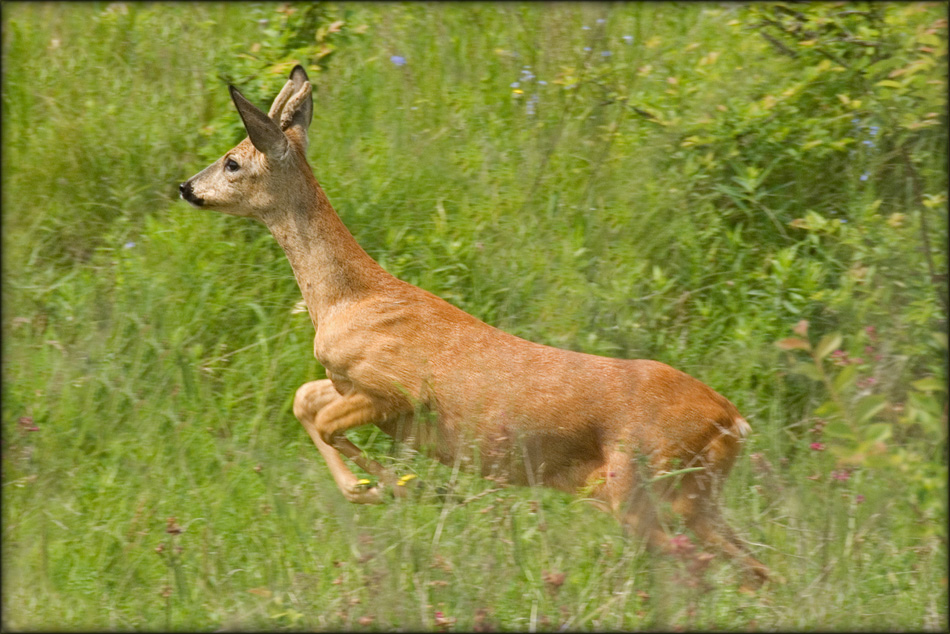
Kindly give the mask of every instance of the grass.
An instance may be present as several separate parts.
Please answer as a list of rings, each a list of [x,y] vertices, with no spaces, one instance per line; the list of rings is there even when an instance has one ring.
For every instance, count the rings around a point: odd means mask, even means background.
[[[290,408],[296,386],[323,375],[312,355],[312,330],[284,254],[262,226],[196,211],[176,200],[176,185],[233,144],[237,123],[222,77],[258,68],[241,88],[270,99],[282,83],[279,75],[238,61],[286,17],[269,4],[3,4],[3,616],[6,629],[507,629],[946,629],[946,397],[923,380],[946,381],[943,288],[930,279],[920,233],[929,231],[936,268],[945,272],[946,118],[914,137],[884,128],[869,147],[852,131],[854,151],[787,155],[766,174],[775,147],[790,148],[896,108],[888,94],[843,117],[837,75],[810,83],[816,111],[759,116],[753,106],[802,82],[804,62],[782,59],[753,28],[745,9],[703,5],[330,5],[327,19],[346,22],[316,83],[310,154],[316,175],[357,240],[389,271],[510,332],[544,343],[611,356],[656,358],[689,372],[735,401],[755,431],[726,489],[727,516],[764,562],[787,581],[754,595],[740,594],[737,570],[719,559],[694,575],[699,558],[651,558],[608,517],[564,494],[530,489],[503,489],[408,453],[367,428],[351,435],[362,447],[422,481],[411,498],[374,508],[346,504]],[[828,366],[844,394],[850,381],[873,379],[883,407],[868,420],[891,431],[861,457],[815,430],[828,395],[822,385],[794,372],[796,362],[772,344],[809,319],[813,341],[835,331],[862,364]],[[931,5],[898,5],[885,35],[895,41],[917,36],[947,12]],[[914,198],[891,143],[911,148],[927,206]],[[733,157],[729,130],[750,120],[763,132]],[[935,106],[916,100],[901,107],[922,117]],[[943,82],[938,65],[923,75]]]

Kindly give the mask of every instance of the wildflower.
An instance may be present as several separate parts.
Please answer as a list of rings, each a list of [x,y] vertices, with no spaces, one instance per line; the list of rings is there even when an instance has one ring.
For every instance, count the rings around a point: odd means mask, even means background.
[[[127,241],[123,246],[124,249],[130,249],[135,247],[136,243],[133,241]]]
[[[831,475],[834,480],[841,481],[847,481],[850,477],[850,473],[846,470],[837,470],[833,471]]]
[[[542,579],[552,594],[557,592],[557,591],[564,583],[566,579],[566,573],[562,572],[556,572],[546,570],[542,572]]]
[[[622,36],[622,38],[626,43],[627,44],[632,44],[634,39],[632,35],[626,35]]]
[[[679,534],[670,538],[669,543],[672,551],[677,554],[688,555],[695,549],[695,547],[687,535]]]
[[[848,356],[846,351],[839,349],[832,352],[831,357],[832,362],[836,365],[841,366],[845,366],[849,364]]]
[[[603,18],[599,18],[595,21],[599,24],[603,24],[607,21]]]
[[[165,531],[166,533],[176,535],[182,533],[184,529],[178,524],[176,518],[173,516],[167,518],[166,522],[167,526]]]
[[[455,624],[456,620],[454,617],[446,617],[443,612],[437,610],[434,614],[434,618],[435,624],[441,631],[445,631],[449,628]]]
[[[857,386],[861,389],[869,388],[877,383],[876,377],[868,377],[858,381]]]
[[[879,126],[875,126],[873,125],[868,128],[870,136],[876,136],[879,130]]]
[[[590,30],[590,27],[586,25],[583,25],[582,28],[582,30]]]
[[[818,442],[814,442],[810,444],[810,449],[814,451],[824,451],[825,447],[826,446],[822,443]]]
[[[512,91],[513,95],[513,96],[518,97],[522,95],[523,94],[523,90],[516,88]]]
[[[865,327],[865,331],[868,336],[872,341],[876,341],[876,330],[874,326],[870,325]]]
[[[875,145],[873,141],[869,140],[865,140],[861,143],[869,147],[874,147]]]
[[[608,50],[606,50],[601,52],[601,56],[604,57],[608,57],[612,55],[612,52]]]
[[[859,494],[855,497],[855,501],[859,504],[864,502],[865,500],[865,496]]]
[[[389,59],[394,65],[398,66],[402,66],[406,64],[408,60],[402,56],[398,55],[394,55]]]
[[[34,432],[39,431],[39,427],[35,425],[32,417],[28,416],[23,416],[18,421],[24,431],[29,432]]]
[[[543,80],[539,80],[537,83],[540,85],[545,86],[547,85],[547,82]]]
[[[520,83],[517,81],[513,82],[510,85],[511,88],[518,88],[520,87]]]
[[[865,171],[860,177],[860,180],[863,181],[867,181],[869,177],[869,172]]]
[[[590,47],[585,47],[582,49],[586,52],[589,52],[593,49]]]

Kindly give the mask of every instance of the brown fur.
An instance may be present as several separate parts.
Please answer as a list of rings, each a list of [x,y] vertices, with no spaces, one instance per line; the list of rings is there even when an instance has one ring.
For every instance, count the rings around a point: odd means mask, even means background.
[[[311,109],[311,87],[302,68],[297,67],[266,116],[232,89],[232,95],[250,137],[181,186],[183,198],[201,207],[263,221],[287,254],[315,327],[314,355],[326,369],[328,379],[305,384],[297,391],[293,410],[324,457],[342,494],[355,503],[379,503],[385,486],[398,495],[404,492],[391,472],[367,457],[344,436],[346,430],[371,423],[398,439],[421,447],[443,462],[477,464],[482,474],[517,485],[542,485],[585,495],[656,547],[667,548],[669,540],[659,520],[657,502],[667,500],[701,539],[740,561],[759,581],[768,578],[767,568],[751,556],[720,515],[718,496],[721,484],[734,462],[750,427],[729,401],[693,377],[656,361],[605,358],[532,343],[496,329],[426,291],[394,278],[374,262],[347,231],[311,172],[305,156]],[[379,486],[364,487],[341,459],[343,455],[380,479]],[[417,421],[412,416],[421,406],[437,414]],[[667,472],[696,467],[675,477],[656,478]]]

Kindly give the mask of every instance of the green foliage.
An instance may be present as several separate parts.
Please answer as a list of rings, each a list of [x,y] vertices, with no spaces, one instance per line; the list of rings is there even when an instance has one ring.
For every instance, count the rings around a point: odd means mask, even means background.
[[[9,629],[618,629],[946,629],[946,314],[947,229],[946,8],[937,4],[707,4],[268,4],[4,3],[3,8],[3,504],[4,616]],[[295,387],[323,375],[312,355],[312,328],[285,257],[262,225],[200,212],[176,200],[176,186],[244,136],[224,85],[234,83],[262,108],[276,95],[293,63],[305,63],[316,88],[309,155],[316,175],[360,244],[387,269],[511,333],[597,355],[657,358],[691,373],[734,401],[755,430],[724,492],[729,519],[762,560],[788,581],[753,596],[739,594],[735,567],[707,559],[680,525],[675,557],[650,557],[608,517],[557,491],[504,490],[411,453],[370,427],[353,432],[352,440],[417,483],[411,499],[368,509],[347,505],[290,408]]]
[[[811,357],[808,361],[789,360],[790,372],[823,384],[827,400],[813,409],[812,450],[825,450],[821,440],[826,438],[840,468],[893,470],[907,479],[915,511],[930,522],[919,527],[926,533],[946,534],[946,525],[936,520],[946,515],[946,498],[940,493],[947,480],[946,379],[942,374],[919,379],[906,386],[889,381],[887,374],[901,360],[884,357],[874,328],[869,326],[850,348],[852,352],[842,348],[843,336],[837,332],[826,334],[814,346],[807,338],[808,322],[803,320],[794,328],[799,337],[784,338],[775,344],[786,351],[802,350]],[[946,337],[935,337],[935,343],[946,353]],[[861,357],[852,351],[859,343],[865,344]]]

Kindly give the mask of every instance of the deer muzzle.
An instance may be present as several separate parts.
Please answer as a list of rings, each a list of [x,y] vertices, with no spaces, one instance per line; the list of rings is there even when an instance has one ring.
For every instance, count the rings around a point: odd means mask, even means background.
[[[180,184],[179,189],[181,198],[196,207],[200,207],[204,204],[204,200],[202,198],[195,196],[191,182],[192,181],[187,181]]]

